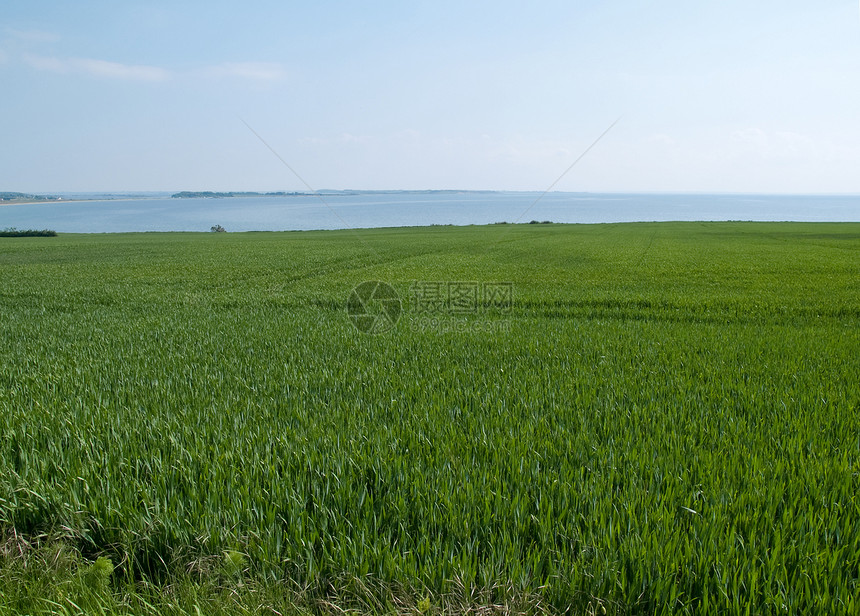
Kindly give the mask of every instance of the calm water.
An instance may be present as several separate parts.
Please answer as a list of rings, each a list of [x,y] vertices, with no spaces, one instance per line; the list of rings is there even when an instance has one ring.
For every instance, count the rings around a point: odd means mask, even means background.
[[[860,221],[860,196],[778,196],[549,193],[538,201],[541,193],[515,192],[491,193],[408,193],[305,196],[224,198],[218,199],[173,199],[166,195],[114,196],[109,200],[91,200],[0,206],[0,228],[47,228],[62,232],[206,231],[218,223],[229,231],[334,229],[444,224],[463,225],[502,222],[528,222],[532,220],[575,223],[658,221],[741,220],[772,221]],[[87,195],[64,195],[68,198],[81,198]]]

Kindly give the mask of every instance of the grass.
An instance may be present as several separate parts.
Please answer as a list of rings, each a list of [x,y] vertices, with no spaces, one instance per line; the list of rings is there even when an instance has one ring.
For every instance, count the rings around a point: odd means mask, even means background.
[[[0,517],[6,546],[0,553],[0,613],[95,613],[297,613],[350,611],[380,613],[534,612],[611,614],[850,613],[860,609],[860,361],[860,224],[656,223],[604,225],[511,225],[298,233],[61,235],[49,244],[28,238],[0,244]],[[510,312],[482,303],[474,315],[441,314],[429,325],[409,302],[414,281],[512,282],[515,298]],[[345,310],[351,289],[365,280],[388,281],[404,301],[403,313],[392,331],[372,337],[354,328]]]

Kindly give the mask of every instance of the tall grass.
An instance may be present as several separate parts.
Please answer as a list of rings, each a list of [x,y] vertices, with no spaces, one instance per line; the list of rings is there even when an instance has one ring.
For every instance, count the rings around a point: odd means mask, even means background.
[[[238,588],[224,567],[258,588],[287,588],[299,604],[380,611],[457,609],[475,605],[580,613],[807,613],[856,611],[860,572],[860,330],[860,226],[819,224],[681,223],[589,226],[536,225],[268,234],[62,236],[48,246],[26,239],[0,248],[0,526],[33,544],[70,546],[88,562],[110,557],[115,591],[137,580],[163,588],[186,578]],[[413,280],[511,280],[517,289],[512,313],[457,317],[511,320],[505,329],[448,331],[410,329],[408,307],[394,331],[367,337],[351,326],[345,301],[356,283],[376,279],[390,282],[406,300]]]

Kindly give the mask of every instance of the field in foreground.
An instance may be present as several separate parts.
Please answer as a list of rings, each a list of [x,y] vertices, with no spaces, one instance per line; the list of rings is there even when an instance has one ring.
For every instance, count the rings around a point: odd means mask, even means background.
[[[660,223],[580,226],[532,225],[297,233],[73,235],[0,241],[0,612],[234,613],[507,611],[600,614],[853,613],[860,604],[860,224]],[[402,312],[392,330],[376,336],[358,332],[346,311],[351,289],[365,280],[388,281],[402,299]],[[512,305],[501,295],[479,295],[512,288]],[[386,325],[379,304],[367,306]]]

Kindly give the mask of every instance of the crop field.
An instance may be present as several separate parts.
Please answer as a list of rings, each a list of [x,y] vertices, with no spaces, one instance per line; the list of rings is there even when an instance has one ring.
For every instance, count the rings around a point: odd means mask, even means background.
[[[388,613],[759,614],[860,613],[860,224],[732,223],[639,223],[603,225],[509,225],[270,233],[65,235],[0,239],[0,613]],[[394,295],[351,295],[365,280],[388,283]]]

